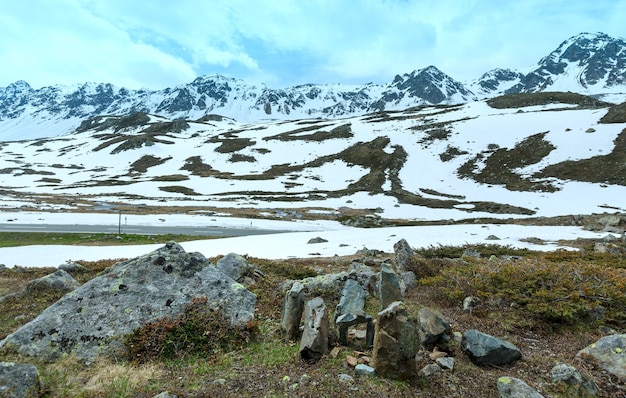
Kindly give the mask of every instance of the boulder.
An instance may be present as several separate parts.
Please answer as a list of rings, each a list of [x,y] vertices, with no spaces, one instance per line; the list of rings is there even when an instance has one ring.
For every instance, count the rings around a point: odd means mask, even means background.
[[[35,397],[39,397],[42,390],[39,372],[35,366],[28,364],[20,364],[9,362],[0,362],[0,396],[10,398]]]
[[[300,325],[304,308],[304,302],[305,298],[304,291],[304,285],[298,281],[293,284],[291,288],[285,295],[280,327],[284,341],[287,342],[295,340],[299,337]]]
[[[34,280],[28,283],[25,288],[24,293],[25,295],[35,293],[50,292],[54,291],[64,293],[72,291],[79,287],[81,285],[72,276],[62,269],[56,270],[56,272]]]
[[[494,337],[476,330],[468,330],[463,335],[461,343],[462,350],[467,354],[472,362],[478,365],[501,365],[509,363],[516,360],[521,359],[522,355],[519,349],[511,343]]]
[[[626,381],[626,334],[616,334],[603,337],[598,340],[594,343],[579,351],[576,355],[577,358],[587,361]]]
[[[419,349],[419,339],[416,320],[408,315],[403,302],[397,300],[378,314],[375,329],[372,363],[378,375],[391,378],[408,379],[414,377],[417,372],[416,368],[415,357]]]
[[[383,310],[395,301],[404,301],[401,291],[402,291],[399,280],[397,275],[389,264],[383,263],[381,266],[380,277],[379,298],[380,296],[381,305]]]
[[[395,243],[393,247],[394,251],[396,268],[397,272],[406,272],[413,256],[414,255],[414,251],[405,239],[401,239],[401,240]]]
[[[328,315],[324,301],[320,296],[306,302],[304,313],[304,328],[300,346],[300,355],[302,359],[308,362],[316,362],[328,353],[328,334],[329,324]]]
[[[451,328],[449,324],[441,315],[436,313],[429,308],[422,308],[418,313],[418,320],[420,340],[422,345],[431,345],[449,337],[451,332]]]
[[[251,281],[258,277],[262,276],[262,273],[252,265],[248,263],[244,257],[238,254],[230,253],[217,261],[216,266],[217,269],[232,279],[240,283],[244,283],[247,281]]]
[[[57,268],[61,270],[65,271],[69,273],[80,271],[84,269],[86,267],[84,267],[80,264],[76,262],[71,261],[67,261],[67,262],[60,265]]]
[[[529,386],[528,384],[521,380],[513,377],[504,376],[497,379],[497,388],[501,398],[543,398],[543,395],[539,394],[536,390]]]
[[[186,253],[180,245],[171,242],[157,250],[142,256],[116,264],[104,274],[93,279],[65,296],[47,309],[36,318],[5,338],[0,344],[1,349],[16,351],[23,355],[35,356],[47,360],[54,360],[65,354],[74,354],[83,361],[90,362],[100,355],[116,356],[125,354],[123,343],[124,336],[148,323],[164,318],[176,318],[193,299],[204,298],[212,309],[221,311],[233,325],[243,325],[253,319],[256,296],[241,285],[219,271],[200,253]]]

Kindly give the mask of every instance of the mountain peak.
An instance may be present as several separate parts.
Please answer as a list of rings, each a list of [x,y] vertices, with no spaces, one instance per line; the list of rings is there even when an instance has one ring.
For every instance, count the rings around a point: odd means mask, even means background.
[[[407,73],[397,75],[387,84],[346,85],[342,84],[308,84],[277,89],[218,74],[200,76],[189,83],[159,90],[130,90],[109,84],[81,83],[65,86],[49,86],[34,90],[24,81],[18,81],[5,88],[0,87],[0,131],[10,130],[12,137],[29,138],[57,135],[62,128],[66,133],[79,125],[82,120],[99,115],[123,115],[138,111],[174,118],[198,119],[211,114],[218,114],[240,121],[248,122],[266,119],[332,118],[359,115],[372,111],[399,110],[423,104],[456,104],[509,93],[550,91],[570,91],[585,94],[614,94],[613,100],[618,102],[626,91],[626,42],[601,33],[583,32],[566,40],[526,73],[498,68],[485,73],[475,81],[464,84],[455,80],[433,65]],[[42,129],[41,125],[62,127]]]

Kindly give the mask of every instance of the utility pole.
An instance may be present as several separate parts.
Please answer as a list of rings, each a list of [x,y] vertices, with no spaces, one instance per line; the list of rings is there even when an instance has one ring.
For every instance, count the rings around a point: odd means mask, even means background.
[[[122,213],[120,209],[119,213],[118,226],[118,234],[121,234],[121,215]]]

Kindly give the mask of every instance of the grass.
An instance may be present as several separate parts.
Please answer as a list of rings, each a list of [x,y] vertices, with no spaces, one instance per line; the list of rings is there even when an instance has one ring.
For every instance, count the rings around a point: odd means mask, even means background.
[[[69,245],[131,245],[165,243],[172,241],[180,242],[210,238],[205,236],[194,236],[173,234],[153,235],[121,234],[103,234],[71,233],[18,232],[0,232],[0,247],[12,247],[30,245],[56,245],[60,244]]]

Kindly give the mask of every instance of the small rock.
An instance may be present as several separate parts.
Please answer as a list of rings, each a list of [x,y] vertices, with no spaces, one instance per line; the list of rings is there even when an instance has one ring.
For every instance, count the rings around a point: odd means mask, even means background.
[[[437,365],[441,367],[443,369],[453,370],[455,362],[455,359],[452,357],[443,357],[436,359],[436,361]]]
[[[592,396],[596,396],[599,392],[597,385],[585,377],[574,367],[560,362],[551,369],[551,374],[553,382],[561,382],[569,385],[578,386],[579,391],[583,391]]]
[[[338,377],[339,381],[345,384],[349,384],[350,385],[354,384],[354,378],[350,375],[343,373],[342,373],[338,375]]]
[[[463,301],[462,307],[464,312],[470,312],[477,306],[478,302],[478,298],[473,296],[467,296]]]
[[[435,347],[435,348],[432,352],[428,354],[430,359],[433,360],[433,361],[447,356],[447,353],[442,351],[440,351]]]
[[[363,364],[357,364],[355,368],[355,374],[358,375],[373,376],[375,373],[375,369],[367,365]]]
[[[543,396],[523,381],[519,379],[506,376],[502,376],[497,381],[497,386],[499,394],[503,398],[543,398]]]
[[[490,235],[485,239],[488,240],[500,240],[500,238],[494,235]]]
[[[441,367],[435,364],[429,364],[422,368],[418,373],[419,376],[426,377],[430,377],[442,371]]]
[[[346,358],[346,362],[349,367],[354,368],[358,364],[358,360],[356,357],[349,355]]]
[[[69,261],[67,262],[62,264],[57,267],[59,269],[68,272],[68,273],[80,271],[84,269],[86,267],[84,267],[80,264],[76,262]]]
[[[329,241],[320,237],[314,237],[316,238],[312,238],[306,243],[310,244],[325,243]]]
[[[153,398],[177,398],[177,395],[169,393],[168,391],[164,391],[154,396]]]

